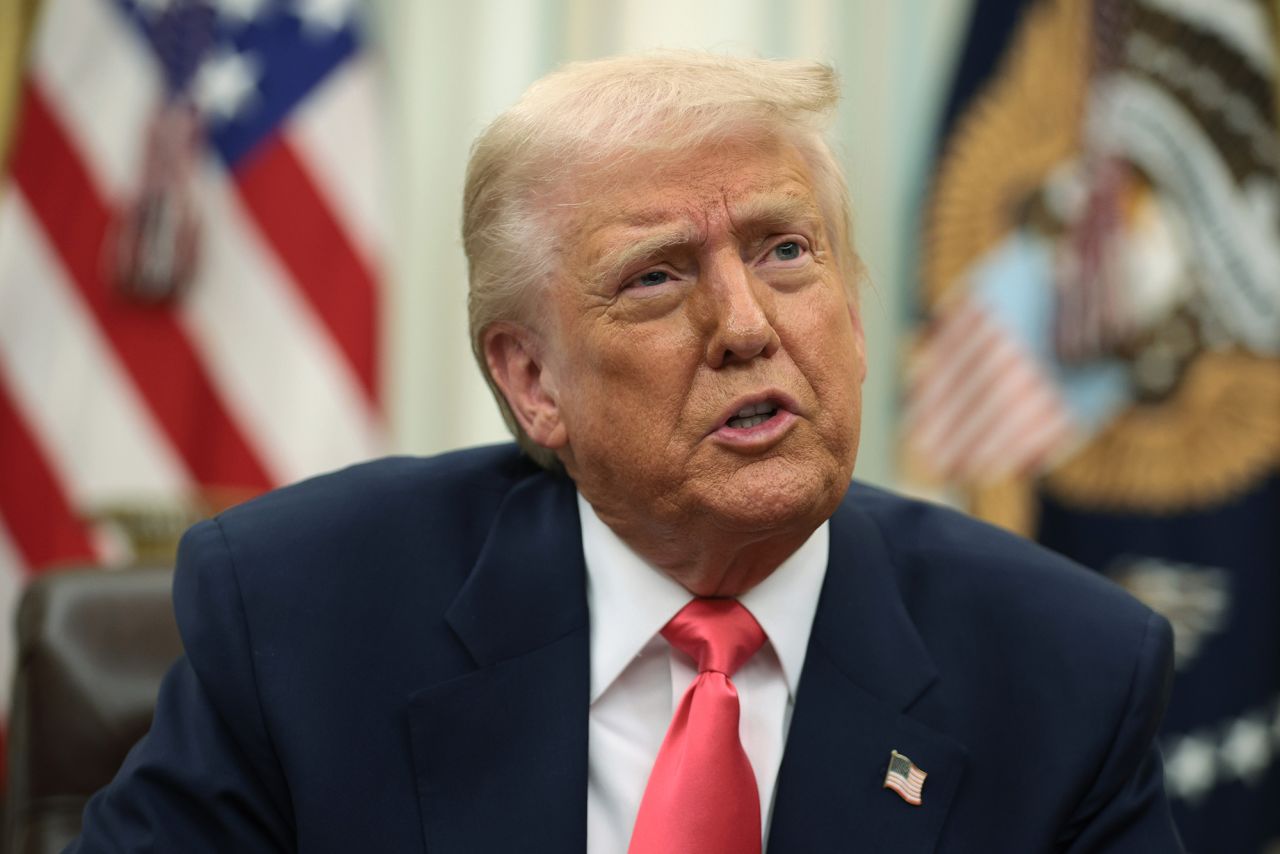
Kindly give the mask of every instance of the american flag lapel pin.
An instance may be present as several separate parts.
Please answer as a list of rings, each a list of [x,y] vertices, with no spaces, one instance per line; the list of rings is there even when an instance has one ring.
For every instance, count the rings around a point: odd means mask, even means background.
[[[922,790],[927,774],[913,763],[910,759],[892,749],[887,772],[882,787],[891,789],[901,796],[906,802],[916,806],[922,805]]]

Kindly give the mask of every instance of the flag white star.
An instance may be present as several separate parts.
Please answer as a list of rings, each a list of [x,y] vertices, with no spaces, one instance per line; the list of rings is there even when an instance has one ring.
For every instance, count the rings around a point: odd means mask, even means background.
[[[302,22],[305,29],[313,33],[331,33],[344,27],[352,17],[353,0],[294,0],[294,13]]]
[[[1216,767],[1216,749],[1209,739],[1199,736],[1189,735],[1183,737],[1170,748],[1165,764],[1167,787],[1175,797],[1194,802],[1208,792],[1215,785]]]
[[[256,95],[256,88],[261,72],[259,63],[249,56],[233,50],[220,49],[208,57],[198,70],[192,83],[192,97],[204,115],[216,122],[233,121]]]
[[[1236,721],[1228,730],[1220,750],[1220,757],[1223,768],[1238,778],[1248,783],[1255,782],[1270,765],[1271,757],[1271,747],[1266,726],[1262,721],[1252,717],[1245,717]]]
[[[268,4],[268,0],[214,0],[219,16],[236,24],[245,24],[259,17]]]

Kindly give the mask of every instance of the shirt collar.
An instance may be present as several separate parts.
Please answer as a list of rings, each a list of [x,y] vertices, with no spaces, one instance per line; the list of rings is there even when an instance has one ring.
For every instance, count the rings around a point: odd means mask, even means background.
[[[591,703],[595,702],[664,626],[692,597],[687,590],[637,554],[602,521],[581,494],[577,495],[587,576],[587,593],[590,616]],[[825,522],[765,580],[739,598],[760,624],[779,658],[791,697],[795,697],[827,564],[829,548],[829,523]]]
[[[810,635],[828,564],[829,546],[829,522],[823,522],[797,550],[766,578],[739,598],[765,631],[781,663],[791,698],[795,698],[809,643]]]

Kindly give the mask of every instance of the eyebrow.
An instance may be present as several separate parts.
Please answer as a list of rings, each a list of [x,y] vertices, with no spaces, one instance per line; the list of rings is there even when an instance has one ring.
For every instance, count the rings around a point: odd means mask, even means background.
[[[730,212],[731,219],[737,227],[781,226],[801,224],[820,229],[823,221],[821,212],[815,200],[807,193],[772,192],[754,195],[733,206]]]
[[[598,282],[610,282],[619,277],[627,268],[640,261],[657,255],[670,247],[690,244],[700,240],[700,235],[694,228],[679,226],[650,233],[629,242],[622,248],[615,252],[607,252],[605,257],[596,265],[592,279]]]
[[[764,193],[752,196],[732,207],[730,217],[735,229],[747,230],[800,224],[810,226],[816,231],[821,231],[822,216],[814,200],[807,194],[777,193]],[[606,257],[594,267],[592,279],[598,282],[613,281],[632,265],[672,247],[697,242],[702,239],[701,231],[689,226],[678,225],[649,233],[630,241],[616,252],[606,252]],[[646,215],[627,221],[626,225],[636,227],[666,223],[667,219],[663,214]]]

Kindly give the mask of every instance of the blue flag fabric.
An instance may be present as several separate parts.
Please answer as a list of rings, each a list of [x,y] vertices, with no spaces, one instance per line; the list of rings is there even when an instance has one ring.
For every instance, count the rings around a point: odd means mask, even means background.
[[[1180,827],[1190,850],[1198,852],[1260,852],[1280,834],[1280,768],[1275,759],[1280,732],[1280,629],[1280,478],[1272,476],[1251,491],[1201,510],[1165,515],[1105,512],[1071,506],[1044,494],[1038,535],[1041,542],[1089,566],[1102,569],[1162,609],[1173,620],[1179,663],[1172,704],[1167,712],[1163,738],[1167,783]]]

